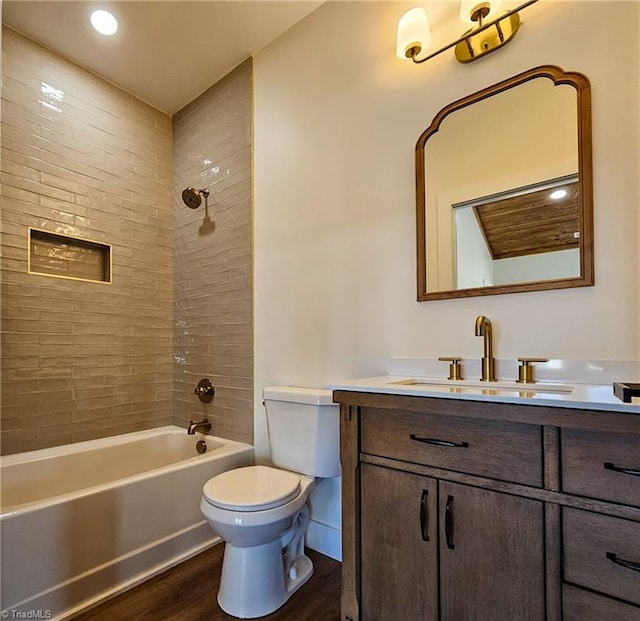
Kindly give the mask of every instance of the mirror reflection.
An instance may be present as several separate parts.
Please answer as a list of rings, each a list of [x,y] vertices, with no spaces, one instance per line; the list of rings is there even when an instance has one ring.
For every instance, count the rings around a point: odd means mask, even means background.
[[[578,187],[578,174],[547,181],[495,195],[453,205],[454,217],[455,271],[454,287],[459,289],[519,283],[525,281],[580,277]]]
[[[418,247],[418,300],[424,300],[588,285],[593,284],[591,217],[591,183],[589,85],[584,75],[563,73],[558,67],[541,67],[491,87],[444,108],[420,138],[416,148]]]

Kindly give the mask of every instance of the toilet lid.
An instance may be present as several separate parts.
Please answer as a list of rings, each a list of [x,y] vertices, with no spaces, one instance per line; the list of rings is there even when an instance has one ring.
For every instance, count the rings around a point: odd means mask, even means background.
[[[298,496],[300,489],[300,480],[297,474],[265,466],[250,466],[225,472],[212,478],[204,485],[203,492],[205,499],[211,504],[223,509],[242,511],[256,511],[274,508],[286,503]]]

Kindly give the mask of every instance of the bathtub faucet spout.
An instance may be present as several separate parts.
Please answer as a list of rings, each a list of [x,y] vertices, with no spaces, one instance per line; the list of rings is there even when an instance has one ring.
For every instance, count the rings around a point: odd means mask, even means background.
[[[211,424],[206,417],[202,421],[198,422],[190,421],[189,425],[187,429],[187,434],[191,435],[195,435],[196,432],[208,433],[211,429]]]

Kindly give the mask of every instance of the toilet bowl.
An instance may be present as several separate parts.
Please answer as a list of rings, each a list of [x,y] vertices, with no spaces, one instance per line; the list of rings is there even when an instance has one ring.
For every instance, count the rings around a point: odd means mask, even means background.
[[[310,518],[306,500],[315,483],[315,479],[264,466],[254,466],[233,470],[213,478],[204,486],[201,510],[218,535],[226,542],[218,600],[220,607],[227,613],[240,618],[254,618],[266,615],[282,606],[293,593],[312,576],[312,563],[304,554],[304,535]]]
[[[204,485],[201,503],[201,511],[217,534],[226,542],[218,600],[220,607],[230,615],[240,618],[257,618],[277,610],[312,576],[313,564],[304,553],[304,538],[309,521],[308,497],[316,482],[316,477],[339,476],[339,427],[338,408],[331,402],[331,391],[288,387],[264,389],[272,463],[277,467],[259,465],[235,469],[213,477]]]

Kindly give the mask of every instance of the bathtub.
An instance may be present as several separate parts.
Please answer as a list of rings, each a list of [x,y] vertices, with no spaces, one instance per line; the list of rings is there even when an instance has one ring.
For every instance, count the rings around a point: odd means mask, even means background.
[[[10,613],[10,618],[64,618],[132,586],[220,541],[201,514],[199,507],[203,483],[214,475],[233,468],[253,464],[255,450],[249,445],[206,435],[207,452],[198,455],[195,446],[201,435],[188,436],[183,428],[169,426],[156,429],[9,456],[0,458],[1,610],[31,613],[31,617]]]

